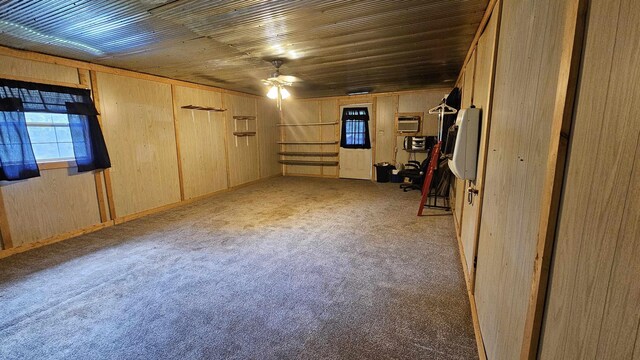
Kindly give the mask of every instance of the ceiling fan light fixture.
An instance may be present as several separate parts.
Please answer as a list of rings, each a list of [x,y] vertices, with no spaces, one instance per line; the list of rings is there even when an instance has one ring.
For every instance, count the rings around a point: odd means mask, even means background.
[[[282,100],[283,99],[286,99],[290,97],[291,94],[290,94],[286,88],[282,87],[281,87],[280,91]]]
[[[274,85],[268,90],[267,97],[271,99],[277,99],[278,97],[278,87]]]

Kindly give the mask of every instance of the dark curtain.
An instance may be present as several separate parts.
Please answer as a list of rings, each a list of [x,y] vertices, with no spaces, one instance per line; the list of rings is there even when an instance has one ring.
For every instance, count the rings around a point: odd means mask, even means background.
[[[79,172],[83,172],[98,169],[110,168],[110,160],[102,132],[97,119],[98,114],[91,98],[89,90],[11,80],[0,79],[0,99],[7,98],[18,98],[22,103],[21,111],[28,112],[57,113],[68,114],[75,157]]]
[[[97,117],[98,114],[93,104],[81,103],[66,103],[67,110],[76,161],[79,173],[96,169],[105,169],[111,167],[110,159],[107,150],[106,145]]]
[[[340,147],[344,148],[357,149],[370,149],[371,147],[368,121],[369,123],[369,117],[368,110],[365,106],[361,108],[344,108],[342,116],[342,126]]]
[[[0,98],[0,180],[20,180],[40,176],[38,166],[32,149],[22,105],[22,101],[17,98]]]
[[[442,153],[445,155],[452,155],[455,142],[455,134],[451,134],[451,128],[455,123],[458,114],[449,114],[444,116],[443,125],[443,149]],[[456,87],[450,93],[447,97],[445,103],[450,106],[460,111],[461,103],[461,93],[460,89]]]

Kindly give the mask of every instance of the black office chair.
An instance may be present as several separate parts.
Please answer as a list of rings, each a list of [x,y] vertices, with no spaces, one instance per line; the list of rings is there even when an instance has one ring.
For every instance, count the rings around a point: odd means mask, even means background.
[[[404,178],[410,178],[410,183],[404,183],[399,186],[405,192],[413,190],[422,190],[423,183],[425,179],[427,173],[427,169],[430,161],[431,152],[429,148],[428,155],[422,162],[411,160],[406,164],[404,169],[399,172],[398,175]]]

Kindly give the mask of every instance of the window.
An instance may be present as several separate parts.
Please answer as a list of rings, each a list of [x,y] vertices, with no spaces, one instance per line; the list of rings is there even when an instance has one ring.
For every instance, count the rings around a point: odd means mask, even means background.
[[[70,161],[75,159],[74,148],[67,114],[25,112],[27,128],[35,157],[38,162],[49,161]]]
[[[0,79],[0,154],[0,180],[20,180],[40,176],[37,162],[58,161],[74,161],[78,173],[109,168],[111,164],[98,119],[98,113],[92,100],[88,89],[35,83],[6,79]]]
[[[342,123],[341,147],[346,148],[358,148],[367,149],[371,148],[370,143],[368,124],[369,119],[368,110],[367,108],[346,108],[343,110]]]

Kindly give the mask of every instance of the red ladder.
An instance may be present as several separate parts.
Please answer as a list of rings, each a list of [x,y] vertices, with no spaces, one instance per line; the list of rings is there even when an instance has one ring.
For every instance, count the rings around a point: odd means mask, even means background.
[[[438,162],[440,155],[440,148],[443,141],[439,141],[432,150],[430,162],[429,162],[427,174],[423,184],[422,191],[422,195],[420,205],[418,212],[418,216],[422,216],[423,211],[429,195],[431,184],[432,179],[435,172],[438,166]]]

